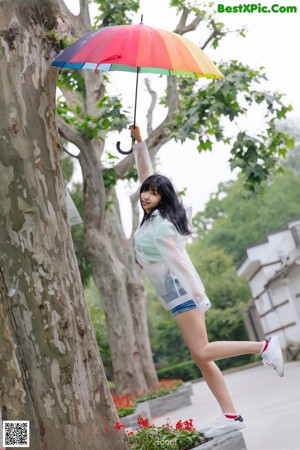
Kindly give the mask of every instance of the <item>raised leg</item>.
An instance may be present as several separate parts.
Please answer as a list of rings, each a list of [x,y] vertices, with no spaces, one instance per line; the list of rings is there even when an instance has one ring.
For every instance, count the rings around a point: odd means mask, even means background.
[[[233,342],[222,341],[210,343],[208,341],[205,320],[205,313],[202,313],[197,310],[192,310],[176,315],[175,319],[183,335],[185,341],[190,351],[193,358],[200,369],[211,391],[220,405],[222,411],[226,413],[235,413],[236,411],[232,400],[221,371],[214,362],[214,360],[245,354],[259,354],[262,348],[263,342],[242,341],[238,342]]]

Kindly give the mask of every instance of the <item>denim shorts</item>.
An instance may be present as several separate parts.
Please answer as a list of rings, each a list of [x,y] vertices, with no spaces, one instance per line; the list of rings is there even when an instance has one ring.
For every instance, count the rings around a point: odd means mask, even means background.
[[[193,300],[188,300],[182,304],[177,306],[172,309],[171,310],[171,311],[174,317],[175,316],[178,314],[198,308]]]

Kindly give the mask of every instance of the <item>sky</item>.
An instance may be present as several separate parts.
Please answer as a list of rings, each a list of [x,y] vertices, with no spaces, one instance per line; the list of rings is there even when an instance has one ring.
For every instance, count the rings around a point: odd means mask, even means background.
[[[260,13],[256,10],[252,13],[217,13],[217,20],[226,24],[229,29],[236,29],[245,26],[248,31],[244,39],[232,33],[222,40],[217,51],[208,46],[204,51],[213,61],[236,59],[254,68],[263,66],[268,79],[262,87],[268,90],[278,91],[285,94],[286,102],[293,104],[293,112],[288,116],[298,122],[300,118],[300,99],[299,79],[300,67],[298,47],[300,40],[300,4],[295,0],[267,0],[251,4],[259,8],[266,5],[270,11],[272,5],[279,5],[274,9],[290,6],[297,6],[297,13],[280,12]],[[211,194],[216,192],[219,183],[236,177],[236,173],[231,173],[229,165],[230,149],[221,143],[216,144],[211,152],[197,153],[197,142],[188,140],[183,145],[172,141],[165,145],[159,152],[159,162],[156,170],[170,178],[179,192],[186,188],[185,204],[192,206],[194,214],[203,209]],[[139,23],[143,13],[143,22],[147,25],[172,31],[177,26],[178,16],[170,9],[168,0],[140,0],[140,11],[133,17],[133,23]],[[132,109],[134,98],[135,78],[133,74],[122,73],[122,82],[120,82],[120,74],[116,72],[111,74],[110,94],[121,94],[125,105]],[[117,187],[117,194],[120,201],[122,219],[126,236],[131,232],[131,213],[128,195],[129,189],[120,181]],[[141,77],[139,84],[139,93],[137,109],[137,123],[146,139],[146,114],[150,99]],[[259,110],[253,110],[238,125],[255,133],[263,124],[263,118]],[[125,130],[120,134],[113,134],[106,143],[110,152],[116,141],[120,140],[124,149],[130,148],[129,131]],[[147,74],[154,89],[163,94],[165,87],[165,78]],[[200,27],[199,31],[185,35],[200,46],[203,42],[204,30]],[[154,114],[154,125],[160,123],[166,113],[160,106]],[[227,7],[236,6],[243,3],[236,0],[224,0],[216,3]],[[66,4],[71,4],[73,12],[77,12],[74,0],[67,0]],[[92,14],[96,11],[91,7]]]

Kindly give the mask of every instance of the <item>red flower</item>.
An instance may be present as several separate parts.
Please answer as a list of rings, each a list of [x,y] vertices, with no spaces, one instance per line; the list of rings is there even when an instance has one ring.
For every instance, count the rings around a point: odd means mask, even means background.
[[[125,427],[125,424],[123,424],[117,421],[115,424],[114,428],[117,430],[120,430]]]
[[[107,424],[105,427],[105,431],[108,432],[109,432],[109,428]]]
[[[190,431],[195,431],[195,427],[193,425],[193,420],[191,419],[187,420],[184,423],[184,429]]]
[[[182,420],[179,420],[176,424],[176,426],[175,426],[177,430],[182,430],[183,429],[183,425]]]
[[[149,420],[150,419],[145,419],[141,416],[139,414],[137,421],[138,419],[138,423],[140,427],[150,427]]]
[[[133,408],[134,406],[134,405],[130,396],[128,395],[122,395],[119,397],[118,397],[114,394],[112,394],[112,397],[114,402],[117,409],[118,410],[125,408]]]

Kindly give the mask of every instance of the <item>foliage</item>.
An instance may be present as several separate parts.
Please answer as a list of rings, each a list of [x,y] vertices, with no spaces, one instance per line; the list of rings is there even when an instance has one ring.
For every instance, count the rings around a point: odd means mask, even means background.
[[[139,10],[139,0],[117,0],[113,2],[107,2],[107,0],[94,0],[99,6],[100,15],[95,17],[94,28],[105,27],[113,25],[120,25],[131,24],[133,15]]]
[[[287,167],[291,169],[297,177],[300,177],[300,142],[295,145],[295,148],[289,150],[286,157],[282,161],[282,165],[284,168]]]
[[[288,220],[300,217],[300,179],[291,170],[286,169],[284,174],[274,175],[261,193],[252,195],[243,188],[243,180],[241,176],[236,182],[223,183],[219,185],[218,192],[212,195],[203,212],[197,214],[193,223],[199,238],[204,241],[201,245],[208,247],[216,247],[224,250],[227,254],[232,256],[234,263],[240,262],[247,247],[258,244],[264,241],[269,233],[284,228]]]
[[[75,70],[73,71],[61,71],[57,82],[57,86],[60,88],[75,92],[79,95],[84,99],[86,99],[86,90],[84,77],[82,75],[81,71]]]
[[[138,403],[160,397],[171,393],[175,391],[183,382],[181,379],[168,379],[164,378],[160,380],[160,381],[157,385],[153,387],[148,391],[144,393],[139,394],[134,397],[136,402]]]
[[[193,360],[189,360],[175,365],[170,365],[158,370],[157,373],[159,379],[166,377],[179,377],[186,382],[192,380],[196,380],[202,377],[201,371]],[[216,364],[223,370],[231,369],[243,366],[251,363],[257,361],[257,355],[242,355],[238,357],[227,358],[223,360],[217,361],[216,360]],[[243,339],[247,340],[248,338],[246,337]]]
[[[67,123],[73,126],[79,131],[83,133],[85,137],[91,139],[96,138],[102,140],[101,132],[113,129],[120,131],[122,130],[127,122],[126,115],[121,111],[122,106],[120,100],[116,97],[103,96],[99,101],[97,105],[99,111],[97,116],[93,116],[89,114],[85,114],[79,102],[70,107],[64,98],[65,97],[59,97],[57,101],[57,112]]]
[[[161,379],[167,377],[178,377],[184,381],[188,381],[200,378],[201,374],[200,370],[196,364],[193,360],[189,360],[175,365],[170,365],[158,370],[157,373],[158,378]]]
[[[283,167],[289,167],[299,178],[300,174],[300,133],[299,118],[297,121],[290,119],[286,121],[278,124],[278,128],[294,137],[296,143],[294,148],[288,150],[286,157],[281,159],[281,163]]]
[[[179,420],[174,427],[168,421],[161,426],[150,425],[148,419],[144,419],[139,415],[138,422],[140,427],[136,433],[132,432],[128,432],[131,450],[152,450],[155,448],[159,448],[177,450],[187,450],[192,449],[201,444],[207,441],[200,432],[196,430],[193,424],[193,420],[191,419],[185,421]]]
[[[236,274],[236,269],[233,263],[232,257],[225,253],[222,248],[216,248],[213,244],[205,245],[206,241],[194,241],[187,249],[197,271],[200,274],[208,296],[211,300],[214,311],[217,307],[221,310],[230,307],[237,306],[240,302],[245,303],[248,301],[251,295],[246,278],[240,277]],[[226,338],[222,335],[222,339]]]
[[[57,29],[55,28],[54,28],[48,32],[45,36],[45,39],[54,47],[57,52],[59,52],[67,48],[73,41],[73,39],[69,39],[67,35],[65,35],[61,37]]]
[[[154,355],[155,362],[159,363],[159,366],[169,364],[173,365],[186,360],[190,358],[190,353],[183,339],[182,334],[172,316],[170,312],[168,312],[169,318],[164,318],[157,314],[155,322],[151,324],[150,336],[151,344]]]
[[[278,130],[276,120],[284,119],[291,106],[284,104],[282,99],[283,95],[257,89],[258,84],[267,78],[261,69],[255,70],[237,61],[226,62],[218,65],[226,78],[195,87],[195,82],[187,78],[180,80],[179,101],[179,111],[176,124],[169,124],[175,138],[183,142],[187,138],[199,140],[198,151],[212,150],[214,140],[223,142],[231,145],[231,168],[240,168],[245,177],[243,181],[250,191],[256,191],[271,173],[271,169],[278,166],[278,157],[286,155],[287,148],[293,146],[294,140],[289,134]],[[255,105],[259,105],[264,108],[265,129],[252,137],[246,130],[240,131],[234,139],[227,134],[224,119],[234,122],[240,117],[247,114],[249,107]]]

